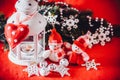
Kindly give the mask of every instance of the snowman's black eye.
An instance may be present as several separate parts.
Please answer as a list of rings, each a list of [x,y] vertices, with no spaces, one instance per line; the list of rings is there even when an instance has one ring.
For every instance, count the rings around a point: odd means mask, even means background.
[[[13,24],[15,21],[12,21]]]
[[[30,3],[27,5],[31,6],[33,4]]]
[[[14,23],[14,21],[11,22]]]

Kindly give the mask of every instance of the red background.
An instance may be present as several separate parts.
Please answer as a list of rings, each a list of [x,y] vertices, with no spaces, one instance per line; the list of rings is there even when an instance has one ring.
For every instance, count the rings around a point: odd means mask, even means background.
[[[91,58],[97,60],[95,61],[101,63],[101,66],[98,67],[98,71],[94,70],[86,71],[84,67],[76,66],[70,66],[71,69],[70,70],[71,77],[70,77],[64,76],[66,77],[61,78],[59,74],[51,74],[50,76],[46,77],[38,77],[34,76],[29,78],[27,77],[27,73],[22,71],[23,67],[16,65],[10,62],[7,57],[8,52],[3,52],[3,47],[2,49],[3,44],[0,43],[0,80],[37,80],[58,80],[120,80],[120,61],[120,38],[116,38],[114,37],[111,42],[108,43],[103,47],[99,45],[95,45],[92,49],[88,49],[87,51]],[[83,10],[90,9],[93,11],[94,15],[94,17],[104,18],[105,19],[113,24],[120,24],[120,0],[54,0],[57,1],[63,1],[72,5],[78,9]],[[3,12],[7,17],[12,14],[15,9],[14,8],[14,4],[16,0],[9,0],[11,1],[5,0],[0,0],[0,12]]]

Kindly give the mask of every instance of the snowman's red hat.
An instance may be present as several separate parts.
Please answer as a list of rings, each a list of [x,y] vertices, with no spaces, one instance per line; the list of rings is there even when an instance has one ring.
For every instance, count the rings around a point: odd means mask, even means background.
[[[79,37],[79,38],[75,40],[73,44],[77,45],[77,46],[83,50],[85,50],[87,48],[87,44],[85,39],[81,37]]]
[[[49,37],[49,43],[55,43],[60,44],[58,43],[62,44],[63,43],[61,35],[57,32],[55,28],[53,28]]]

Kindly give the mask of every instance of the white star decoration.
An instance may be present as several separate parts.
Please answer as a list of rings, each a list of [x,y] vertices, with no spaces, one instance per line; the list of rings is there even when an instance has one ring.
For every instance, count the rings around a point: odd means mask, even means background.
[[[67,59],[62,59],[60,63],[58,64],[60,65],[54,64],[52,63],[48,65],[49,64],[45,61],[39,63],[39,67],[35,61],[35,63],[31,63],[31,65],[28,65],[26,69],[22,70],[25,71],[28,73],[28,77],[35,75],[38,76],[47,76],[52,72],[56,72],[60,74],[62,78],[63,77],[66,76],[64,75],[70,76],[69,71],[68,73],[69,68],[65,68],[67,67],[69,63],[68,63]],[[66,66],[65,64],[66,62]]]
[[[61,77],[64,77],[64,75],[70,76],[69,71],[68,73],[69,68],[66,68],[69,64],[68,60],[64,58],[62,59],[61,59],[58,66],[57,66],[55,71],[59,73],[60,73]]]
[[[94,58],[92,61],[88,61],[84,64],[83,64],[80,66],[85,66],[87,70],[90,70],[92,68],[96,70],[97,70],[97,66],[101,64],[99,63],[95,63],[95,62]]]
[[[48,16],[44,16],[48,22],[48,23],[53,24],[58,24],[60,23],[56,20],[58,16],[59,15],[52,15],[52,13],[48,12]]]
[[[33,75],[39,76],[39,69],[37,65],[38,64],[31,64],[33,65],[28,65],[26,69],[22,70],[28,73],[28,77],[29,77]]]
[[[61,76],[62,77],[66,76],[64,75],[70,76],[69,71],[68,73],[69,68],[66,67],[70,64],[69,63],[68,60],[64,58],[65,59],[61,59],[59,63],[59,65],[54,64],[52,63],[48,65],[48,69],[51,71],[58,72]]]
[[[67,68],[62,65],[58,65],[56,69],[56,72],[60,73],[61,77],[64,77],[64,75],[70,76],[70,74],[68,72],[69,68]]]

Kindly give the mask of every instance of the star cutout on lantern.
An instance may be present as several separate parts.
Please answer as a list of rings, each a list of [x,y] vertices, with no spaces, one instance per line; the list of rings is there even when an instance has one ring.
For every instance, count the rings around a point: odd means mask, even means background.
[[[39,76],[39,69],[37,65],[38,64],[32,64],[28,65],[26,69],[22,70],[28,73],[28,77],[33,76],[31,75],[35,75]]]
[[[60,23],[56,20],[58,16],[59,15],[54,15],[50,12],[48,12],[48,16],[44,16],[48,22],[48,23],[53,24],[58,24]]]
[[[90,70],[92,68],[96,70],[97,70],[97,66],[101,64],[99,63],[95,63],[95,62],[94,58],[92,61],[88,61],[84,64],[83,64],[80,66],[85,66],[87,70]]]
[[[61,77],[64,77],[64,75],[70,76],[69,71],[68,73],[69,68],[67,68],[61,65],[59,65],[56,70],[56,72],[60,73]]]

